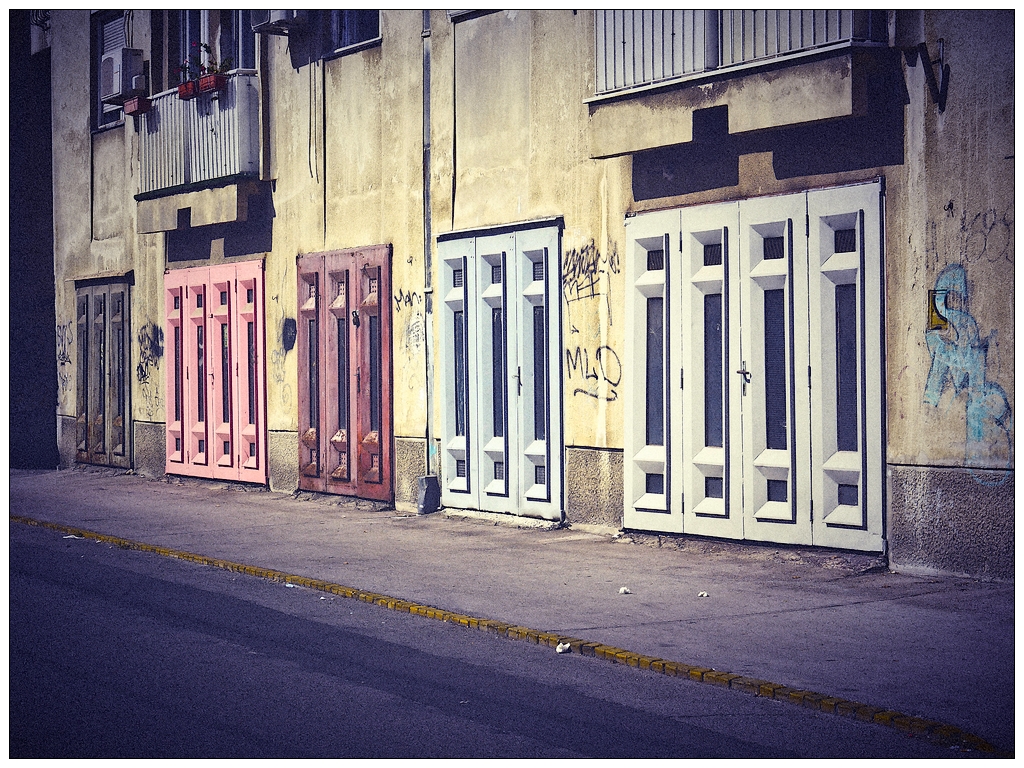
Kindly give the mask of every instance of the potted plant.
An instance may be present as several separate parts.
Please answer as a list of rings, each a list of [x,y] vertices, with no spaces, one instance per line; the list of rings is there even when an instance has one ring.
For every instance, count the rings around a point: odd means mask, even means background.
[[[178,97],[183,100],[187,100],[195,98],[198,94],[198,85],[197,78],[199,74],[200,63],[197,54],[192,54],[180,65],[175,68],[181,81],[178,86]]]
[[[187,100],[195,98],[198,94],[198,82],[194,80],[186,80],[178,85],[178,95],[180,99]]]
[[[145,113],[151,110],[152,104],[151,100],[145,96],[137,96],[125,101],[123,108],[126,115],[132,116]]]
[[[214,53],[208,44],[203,43],[198,46],[201,51],[206,54],[206,63],[200,65],[199,91],[203,93],[222,90],[226,87],[228,77],[227,73],[231,67],[232,61],[230,57],[218,62]]]
[[[222,90],[226,87],[228,77],[227,72],[231,67],[231,58],[218,62],[215,54],[209,45],[205,43],[192,42],[193,51],[183,63],[177,68],[181,81],[178,87],[178,97],[184,100],[195,98],[200,93]],[[203,58],[207,59],[204,64]]]

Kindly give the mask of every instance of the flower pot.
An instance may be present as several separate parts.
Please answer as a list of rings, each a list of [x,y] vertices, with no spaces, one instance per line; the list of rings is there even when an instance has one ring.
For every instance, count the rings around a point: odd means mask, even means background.
[[[197,81],[189,80],[178,85],[178,98],[184,100],[189,100],[195,98],[199,92]]]
[[[123,107],[125,115],[133,115],[142,114],[150,111],[152,104],[151,100],[143,95],[126,100]]]
[[[199,91],[203,93],[214,91],[219,91],[225,89],[227,84],[227,76],[223,74],[209,74],[201,76],[199,80]]]

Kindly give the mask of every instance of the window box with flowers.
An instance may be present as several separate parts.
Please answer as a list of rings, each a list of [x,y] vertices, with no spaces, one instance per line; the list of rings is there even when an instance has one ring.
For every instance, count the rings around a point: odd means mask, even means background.
[[[222,90],[226,88],[228,77],[227,73],[233,63],[229,57],[218,63],[215,54],[208,44],[192,42],[193,52],[177,69],[182,82],[178,85],[178,97],[183,100],[192,99],[203,93]]]

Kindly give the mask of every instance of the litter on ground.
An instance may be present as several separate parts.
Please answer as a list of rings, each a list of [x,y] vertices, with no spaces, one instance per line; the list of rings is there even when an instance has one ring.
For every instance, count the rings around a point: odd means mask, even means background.
[[[631,590],[628,587],[624,586],[619,589],[619,594],[631,594]]]

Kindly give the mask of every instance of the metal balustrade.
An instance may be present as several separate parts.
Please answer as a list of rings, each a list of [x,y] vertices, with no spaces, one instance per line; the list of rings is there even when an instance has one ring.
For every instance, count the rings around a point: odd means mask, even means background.
[[[885,12],[860,10],[600,10],[596,14],[596,37],[597,93],[606,93],[813,50],[825,46],[855,42],[886,42],[888,33]]]
[[[152,98],[152,109],[141,116],[139,129],[140,141],[140,193],[145,194],[242,175],[257,175],[259,166],[258,103],[258,84],[256,74],[236,74],[229,78],[223,91],[201,94],[190,100],[180,100],[175,89]]]

